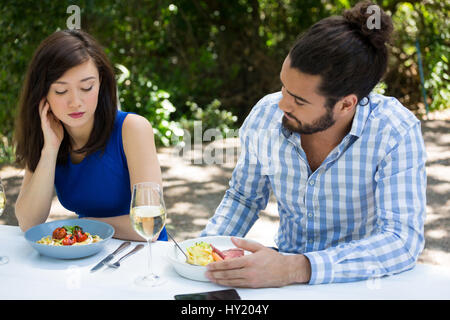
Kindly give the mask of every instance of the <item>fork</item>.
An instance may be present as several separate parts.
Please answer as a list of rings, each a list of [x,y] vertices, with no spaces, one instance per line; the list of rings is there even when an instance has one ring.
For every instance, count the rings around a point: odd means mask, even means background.
[[[138,244],[136,247],[125,255],[120,258],[119,260],[114,263],[106,263],[107,266],[112,268],[116,268],[116,269],[120,267],[120,262],[126,258],[127,257],[135,253],[143,248],[145,246],[142,244]]]
[[[178,244],[177,242],[167,230],[166,231],[167,235],[169,236],[171,240],[175,243],[176,247],[183,253],[186,258],[186,261],[188,261],[188,257],[184,251]]]

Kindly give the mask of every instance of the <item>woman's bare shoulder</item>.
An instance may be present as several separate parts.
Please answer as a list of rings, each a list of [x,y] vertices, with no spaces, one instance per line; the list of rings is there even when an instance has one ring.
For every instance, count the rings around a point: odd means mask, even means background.
[[[151,124],[145,117],[135,114],[128,114],[125,119],[123,124],[122,131],[122,135],[124,143],[134,141],[138,139],[144,139],[146,140],[150,138],[153,139],[153,128]]]
[[[125,118],[122,129],[123,132],[129,132],[127,131],[133,132],[135,131],[152,129],[151,123],[144,117],[140,115],[129,113]]]

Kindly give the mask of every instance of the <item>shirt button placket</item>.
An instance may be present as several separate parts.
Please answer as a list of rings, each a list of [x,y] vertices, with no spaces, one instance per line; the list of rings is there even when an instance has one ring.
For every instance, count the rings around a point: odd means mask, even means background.
[[[314,245],[313,226],[314,223],[312,217],[313,219],[313,211],[309,211],[312,209],[311,208],[310,205],[307,212],[307,217],[308,217],[307,221],[308,225],[307,238],[307,245],[308,251],[311,251]],[[307,188],[307,193],[311,195],[311,199],[313,197],[314,191],[315,180],[316,179],[312,178],[307,182],[309,184],[309,188]]]

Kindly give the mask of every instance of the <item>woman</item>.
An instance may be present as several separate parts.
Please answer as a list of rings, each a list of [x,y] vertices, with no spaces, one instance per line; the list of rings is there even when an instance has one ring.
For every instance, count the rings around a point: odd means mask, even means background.
[[[116,83],[113,69],[99,44],[88,34],[79,30],[66,30],[56,32],[43,41],[33,56],[22,91],[16,128],[16,161],[25,168],[25,175],[15,207],[16,216],[23,231],[46,221],[50,210],[54,185],[60,202],[66,208],[77,213],[79,217],[102,221],[111,224],[115,229],[115,238],[134,240],[143,240],[132,228],[128,217],[131,198],[131,186],[138,182],[153,181],[162,186],[161,172],[155,146],[152,126],[145,118],[117,110]],[[164,228],[158,239],[167,240],[166,232]]]

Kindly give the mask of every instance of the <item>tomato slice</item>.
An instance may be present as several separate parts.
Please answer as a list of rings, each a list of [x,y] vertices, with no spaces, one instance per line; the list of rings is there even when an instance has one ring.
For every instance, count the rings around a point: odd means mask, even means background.
[[[66,246],[68,245],[72,245],[76,242],[76,238],[72,235],[70,234],[68,235],[63,239],[62,244]]]
[[[77,242],[81,242],[85,241],[88,237],[86,233],[82,233],[81,231],[78,231],[75,235]]]
[[[52,238],[53,237],[55,239],[62,239],[66,237],[67,233],[66,229],[64,228],[56,228],[53,232]]]

